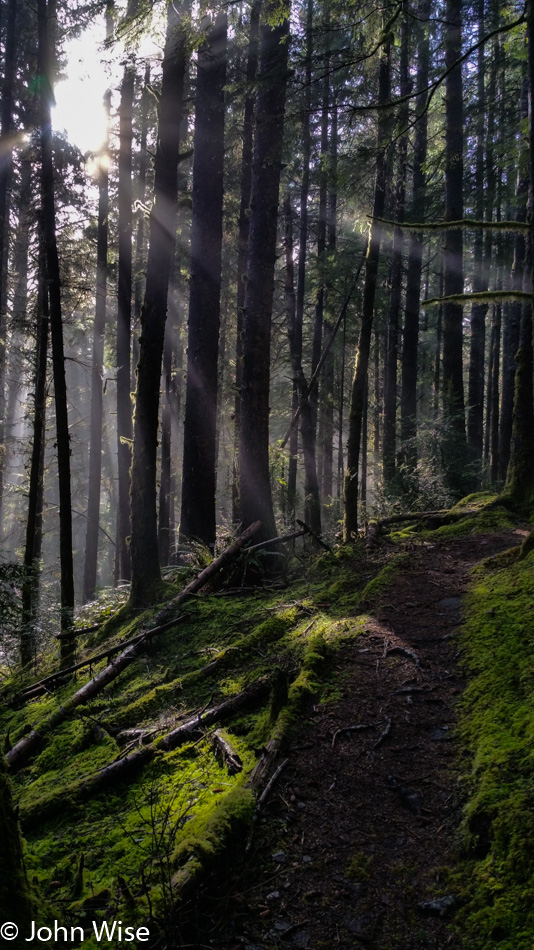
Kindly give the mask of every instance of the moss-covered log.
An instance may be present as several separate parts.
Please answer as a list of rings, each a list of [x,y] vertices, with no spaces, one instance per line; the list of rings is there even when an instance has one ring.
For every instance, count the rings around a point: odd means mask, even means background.
[[[95,773],[63,789],[60,796],[53,795],[37,803],[30,808],[21,810],[21,821],[24,826],[30,826],[61,809],[68,808],[69,803],[77,803],[91,797],[104,789],[117,784],[149,763],[160,752],[170,752],[198,737],[202,730],[209,726],[226,721],[241,712],[254,706],[268,695],[271,685],[270,680],[265,678],[256,681],[240,693],[194,716],[164,736],[130,754],[116,760]]]
[[[22,849],[17,820],[12,804],[11,793],[4,763],[0,759],[0,839],[1,843],[0,854],[0,920],[10,921],[20,926],[26,926],[32,915],[32,900],[24,868]]]
[[[55,728],[67,719],[73,710],[96,696],[111,682],[140,654],[147,640],[151,635],[151,631],[147,631],[142,638],[128,647],[99,673],[72,696],[26,736],[16,743],[6,756],[6,760],[12,769],[19,768],[27,758]],[[159,626],[168,622],[178,606],[204,586],[207,582],[237,555],[243,546],[260,527],[260,522],[255,522],[244,532],[217,558],[213,561],[176,597],[171,600],[159,613],[155,619]]]

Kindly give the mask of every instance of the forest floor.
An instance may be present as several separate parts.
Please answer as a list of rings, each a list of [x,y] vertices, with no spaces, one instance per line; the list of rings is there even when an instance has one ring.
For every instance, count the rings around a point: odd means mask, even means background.
[[[521,543],[526,532],[519,529],[485,535],[476,535],[414,546],[400,572],[396,572],[362,634],[348,642],[327,661],[326,677],[329,685],[320,702],[310,706],[291,743],[286,765],[257,824],[248,860],[214,892],[212,881],[199,904],[195,946],[253,950],[295,947],[307,950],[371,947],[380,950],[459,949],[463,941],[451,923],[454,913],[454,881],[450,876],[463,803],[456,729],[456,707],[464,685],[456,635],[462,619],[462,600],[471,567],[482,559]]]

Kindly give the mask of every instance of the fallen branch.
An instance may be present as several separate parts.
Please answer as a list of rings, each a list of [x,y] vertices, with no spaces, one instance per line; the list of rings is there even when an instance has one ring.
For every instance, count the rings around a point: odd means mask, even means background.
[[[331,748],[334,749],[337,738],[341,735],[346,733],[366,730],[374,727],[377,724],[358,724],[340,728],[336,731],[333,736]]]
[[[41,820],[46,815],[52,813],[62,806],[63,800],[79,801],[87,798],[107,787],[121,781],[147,764],[160,752],[169,752],[197,737],[205,727],[227,720],[237,713],[249,708],[267,696],[271,685],[269,679],[262,679],[253,683],[241,693],[217,705],[197,714],[164,736],[128,755],[120,757],[95,773],[72,784],[63,790],[62,797],[51,796],[47,802],[41,802],[38,808],[21,813],[21,822],[27,826],[36,820]]]
[[[181,615],[162,625],[140,633],[133,637],[114,646],[109,647],[105,650],[71,666],[60,670],[26,687],[18,693],[14,699],[27,699],[44,691],[44,687],[58,680],[68,677],[74,672],[86,666],[90,666],[102,660],[110,657],[142,639],[149,640],[158,635],[169,630],[186,615]]]
[[[258,799],[252,818],[248,837],[245,849],[246,854],[250,851],[256,823],[259,817],[260,812],[267,798],[280,775],[287,765],[289,760],[285,759],[277,768],[265,786]],[[250,788],[255,786],[252,776],[247,784]]]
[[[152,631],[147,631],[142,637],[128,647],[98,674],[72,696],[68,700],[28,734],[16,743],[6,756],[6,760],[11,769],[19,768],[25,760],[58,725],[65,721],[74,709],[91,699],[113,680],[138,656]],[[232,560],[246,543],[261,526],[261,522],[257,521],[246,530],[227,549],[206,568],[176,597],[171,600],[156,616],[158,627],[169,621],[171,627],[177,618],[170,618],[176,607],[205,585],[207,581]]]
[[[75,637],[86,635],[97,631],[101,629],[103,623],[98,623],[91,626],[80,628],[74,628],[70,631],[65,633],[60,633],[56,635],[56,639],[60,640],[65,639],[71,639]]]
[[[371,747],[368,751],[368,754],[378,748],[383,742],[389,734],[391,729],[392,721],[389,717],[386,721],[385,726],[381,734],[375,743]]]
[[[422,669],[421,661],[418,655],[413,651],[408,648],[401,646],[395,646],[388,650],[386,656],[395,655],[400,655],[405,657],[411,660],[415,664],[418,669]]]
[[[225,736],[224,737],[218,729],[212,737],[212,742],[215,752],[227,769],[229,774],[233,775],[242,771],[243,767],[242,761],[236,750]]]

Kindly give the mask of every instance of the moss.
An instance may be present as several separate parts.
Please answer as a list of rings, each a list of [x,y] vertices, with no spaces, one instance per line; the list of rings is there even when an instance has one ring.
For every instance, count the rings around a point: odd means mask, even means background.
[[[472,589],[466,601],[467,614],[463,635],[465,664],[471,678],[462,703],[461,735],[469,757],[470,769],[463,778],[468,795],[463,824],[463,845],[465,857],[461,878],[465,903],[459,924],[475,949],[496,945],[511,950],[530,950],[534,942],[534,826],[532,820],[534,809],[534,634],[530,620],[534,590],[534,554],[517,563],[506,561],[499,566],[484,564],[477,567]]]
[[[451,539],[474,534],[489,533],[506,530],[514,527],[515,523],[513,516],[508,509],[503,506],[496,506],[489,504],[475,514],[464,517],[442,525],[433,531],[424,532],[424,538],[445,539]]]
[[[182,867],[187,864],[187,875],[188,883],[193,883],[190,879],[192,872],[196,875],[200,871],[211,870],[222,856],[226,856],[233,843],[242,840],[251,820],[255,805],[255,794],[249,789],[238,786],[226,793],[221,801],[213,803],[195,817],[187,827],[187,834],[178,844],[172,856],[172,864]],[[185,880],[185,875],[178,873],[173,882],[179,887]]]

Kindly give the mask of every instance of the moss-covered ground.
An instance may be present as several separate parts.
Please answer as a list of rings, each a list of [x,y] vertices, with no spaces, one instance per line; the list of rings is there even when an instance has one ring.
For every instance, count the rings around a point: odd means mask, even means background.
[[[475,570],[466,606],[466,619],[463,631],[463,648],[468,681],[462,707],[461,729],[465,750],[464,793],[467,799],[462,839],[466,860],[461,877],[465,907],[459,918],[470,948],[498,947],[502,950],[531,950],[534,944],[534,557],[532,553],[522,560],[506,557],[489,560]]]
[[[323,703],[338,697],[335,663],[325,678],[323,658],[365,630],[370,615],[388,596],[388,586],[407,562],[411,543],[440,544],[440,540],[510,529],[514,517],[490,495],[464,500],[467,515],[435,529],[417,524],[391,534],[387,545],[367,557],[363,543],[309,560],[282,589],[223,595],[223,591],[202,593],[183,606],[181,623],[161,636],[105,690],[56,729],[10,781],[25,838],[25,862],[29,880],[58,919],[70,926],[89,926],[92,919],[123,917],[131,925],[151,920],[156,928],[175,915],[181,885],[226,856],[234,834],[243,838],[256,803],[247,781],[271,736],[289,736],[308,698],[320,692]],[[461,891],[462,904],[457,919],[466,947],[529,950],[534,946],[534,641],[532,622],[534,555],[489,560],[475,570],[466,604],[462,646],[468,683],[462,706],[461,731],[464,752],[461,792],[466,807],[460,835],[462,855],[451,875],[451,888]],[[78,782],[140,746],[122,731],[140,729],[152,740],[171,731],[184,719],[237,694],[260,677],[274,682],[271,698],[224,723],[223,735],[241,759],[243,770],[234,775],[214,752],[212,726],[172,753],[158,752],[146,767],[129,774],[127,779],[83,800],[73,793]],[[22,705],[9,701],[20,681],[4,681],[0,733],[7,748],[40,723],[90,677],[84,669],[62,687]],[[150,613],[133,617],[124,608],[79,648],[80,660],[128,638],[150,623]],[[178,575],[170,594],[183,587],[189,578]],[[91,676],[106,664],[104,660],[92,667]],[[90,936],[83,947],[98,947]]]
[[[270,736],[289,733],[303,701],[321,687],[320,668],[325,654],[343,639],[357,634],[363,621],[359,614],[378,594],[383,560],[366,561],[361,546],[313,558],[287,588],[224,596],[219,591],[194,597],[181,611],[187,615],[177,626],[153,640],[151,647],[98,696],[79,708],[42,743],[37,752],[11,779],[26,843],[25,861],[29,876],[59,918],[71,926],[87,926],[94,918],[124,915],[130,925],[151,918],[159,922],[174,914],[178,884],[198,868],[215,862],[222,847],[250,821],[255,799],[246,783]],[[215,753],[212,742],[214,727],[197,733],[192,741],[171,753],[157,753],[149,764],[119,783],[83,800],[75,793],[79,781],[140,746],[120,731],[136,728],[149,733],[148,740],[165,735],[191,715],[235,695],[261,677],[272,677],[274,697],[225,723],[224,735],[242,761],[243,771],[232,775]],[[0,731],[8,748],[68,699],[91,675],[86,668],[64,685],[26,704],[9,702],[10,691],[21,683],[5,683]],[[80,646],[78,659],[100,652],[151,625],[150,613],[132,618],[124,608]],[[92,676],[106,665],[104,659],[91,668]],[[178,577],[172,594],[187,581]]]

